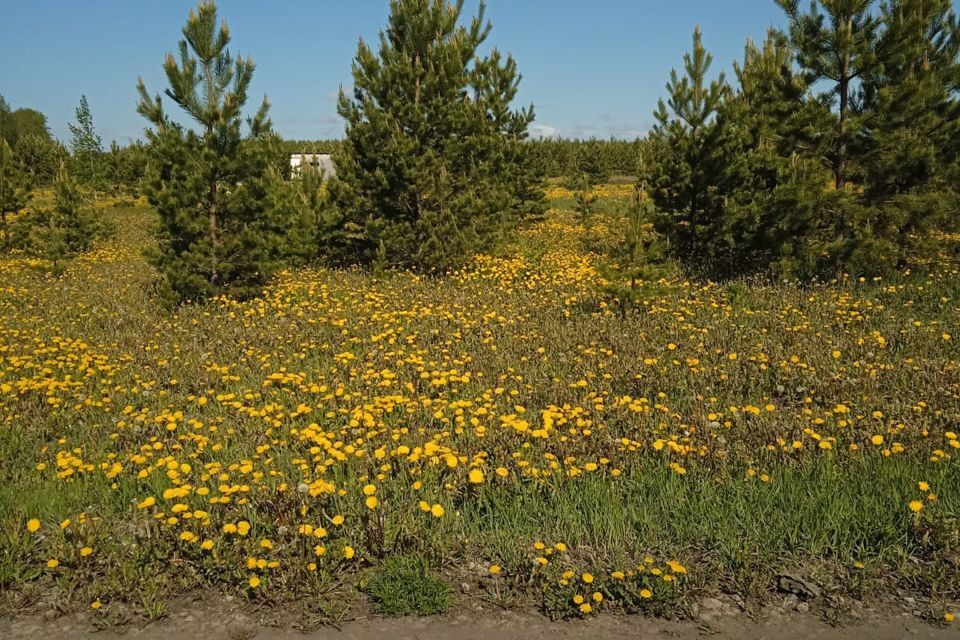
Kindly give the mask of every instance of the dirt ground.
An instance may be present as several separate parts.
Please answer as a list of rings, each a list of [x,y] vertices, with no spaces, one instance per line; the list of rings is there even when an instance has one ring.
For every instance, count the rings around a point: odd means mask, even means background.
[[[98,630],[86,613],[55,618],[29,615],[0,618],[0,639],[73,640],[80,637],[103,638],[122,636],[144,640],[184,640],[198,638],[205,640],[370,640],[384,638],[392,640],[480,640],[518,638],[533,640],[583,640],[661,638],[684,640],[705,638],[743,640],[813,638],[825,640],[898,640],[904,638],[960,638],[960,630],[956,625],[943,629],[927,624],[908,614],[876,611],[866,611],[860,623],[842,626],[831,626],[815,615],[771,609],[753,619],[742,613],[702,611],[697,620],[673,621],[611,615],[583,621],[553,622],[539,615],[508,612],[451,615],[426,618],[360,618],[334,626],[322,626],[305,633],[295,625],[283,624],[267,610],[252,611],[226,606],[220,609],[205,606],[179,608],[160,621],[144,626],[131,623]]]

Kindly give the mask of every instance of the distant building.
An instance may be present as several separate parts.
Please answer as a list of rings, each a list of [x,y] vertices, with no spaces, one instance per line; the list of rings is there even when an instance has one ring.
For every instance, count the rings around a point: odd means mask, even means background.
[[[290,156],[291,175],[295,176],[300,174],[306,167],[315,172],[321,173],[327,178],[336,175],[336,169],[330,154],[297,153]]]

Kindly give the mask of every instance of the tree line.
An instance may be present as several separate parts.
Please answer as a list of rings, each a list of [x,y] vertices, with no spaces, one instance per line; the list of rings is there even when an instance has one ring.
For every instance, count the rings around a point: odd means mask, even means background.
[[[388,22],[375,43],[359,42],[352,66],[352,89],[339,95],[337,109],[346,126],[342,140],[285,141],[273,130],[266,97],[252,116],[245,113],[255,62],[230,53],[230,32],[212,2],[203,1],[189,14],[176,52],[162,62],[169,87],[152,95],[140,81],[138,111],[149,124],[146,143],[103,149],[85,97],[77,108],[70,154],[49,136],[42,114],[0,103],[3,215],[20,209],[29,185],[55,180],[67,203],[73,179],[93,189],[136,188],[145,194],[160,216],[157,248],[152,255],[171,301],[197,300],[223,293],[241,297],[255,294],[280,265],[313,261],[440,273],[495,245],[520,224],[543,211],[543,177],[567,176],[589,212],[588,187],[616,175],[637,175],[637,196],[625,219],[623,244],[604,273],[616,295],[629,298],[669,260],[714,278],[759,274],[808,280],[842,274],[877,275],[905,266],[914,256],[936,254],[936,233],[957,228],[960,181],[960,30],[951,0],[815,0],[803,11],[796,0],[779,0],[789,27],[770,31],[763,43],[748,42],[731,80],[710,74],[712,59],[697,28],[681,69],[672,71],[648,137],[638,141],[530,139],[533,107],[514,107],[520,75],[514,58],[495,49],[479,53],[491,30],[482,2],[475,16],[464,16],[462,0],[391,0]],[[333,154],[338,175],[329,181],[307,172],[291,181],[289,155],[300,152]],[[187,116],[188,126],[170,114],[170,107]]]

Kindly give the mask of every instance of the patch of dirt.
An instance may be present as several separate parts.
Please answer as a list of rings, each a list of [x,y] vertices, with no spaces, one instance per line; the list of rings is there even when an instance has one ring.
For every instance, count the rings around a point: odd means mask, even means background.
[[[861,610],[859,623],[833,627],[814,614],[769,607],[753,618],[718,600],[706,599],[700,604],[696,620],[672,621],[632,616],[603,615],[593,619],[556,623],[538,614],[503,611],[477,614],[454,614],[425,618],[387,618],[363,617],[335,625],[319,627],[305,633],[285,621],[288,617],[281,607],[274,609],[229,603],[178,606],[164,619],[144,626],[128,623],[105,627],[103,613],[73,614],[56,618],[31,614],[0,618],[0,639],[74,640],[79,637],[126,637],[144,640],[296,640],[371,640],[385,638],[396,640],[484,640],[499,638],[523,638],[531,640],[581,640],[663,638],[686,640],[706,638],[741,640],[792,640],[798,638],[815,638],[825,640],[851,640],[857,638],[881,640],[957,638],[957,628],[940,628],[927,624],[908,613],[874,610]]]

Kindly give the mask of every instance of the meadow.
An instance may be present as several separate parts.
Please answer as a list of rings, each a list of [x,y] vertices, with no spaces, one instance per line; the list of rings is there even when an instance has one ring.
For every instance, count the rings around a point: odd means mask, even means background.
[[[648,284],[641,305],[624,317],[598,289],[604,248],[617,240],[619,217],[632,185],[598,186],[600,213],[587,232],[572,211],[571,193],[552,186],[548,214],[520,231],[502,255],[479,256],[446,278],[316,268],[282,271],[262,296],[243,302],[223,298],[170,310],[156,303],[156,274],[142,255],[153,241],[154,212],[124,201],[102,210],[115,232],[52,277],[42,261],[9,255],[0,263],[0,612],[33,608],[84,609],[103,623],[162,617],[176,597],[215,592],[265,604],[286,604],[328,621],[368,606],[384,613],[440,613],[468,597],[491,607],[534,607],[554,617],[591,616],[604,611],[683,616],[704,594],[733,593],[749,607],[791,584],[826,611],[842,611],[849,600],[913,598],[929,620],[948,623],[960,597],[960,267],[945,259],[887,280],[853,278],[813,285],[740,280],[717,284],[676,275]]]

